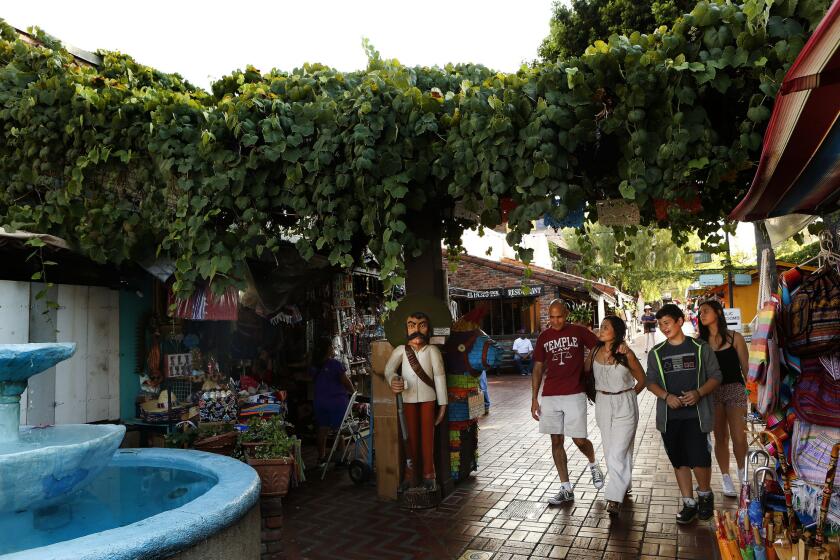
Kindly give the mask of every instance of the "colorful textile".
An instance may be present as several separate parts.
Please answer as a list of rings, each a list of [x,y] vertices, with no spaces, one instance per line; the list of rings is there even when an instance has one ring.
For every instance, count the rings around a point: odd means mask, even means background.
[[[809,484],[801,480],[797,480],[792,483],[791,490],[793,498],[793,507],[800,515],[804,514],[814,520],[818,518],[823,492],[823,484],[817,485]],[[826,532],[832,532],[837,531],[840,527],[840,493],[835,491],[832,495],[827,515],[826,526]]]
[[[797,476],[806,482],[820,486],[824,484],[832,448],[840,439],[840,428],[819,426],[797,419],[794,424],[791,448],[791,461]],[[835,488],[840,491],[840,471],[835,477]]]
[[[479,384],[478,378],[462,374],[447,374],[447,384],[448,388],[455,388],[474,389],[478,388]]]
[[[168,312],[170,317],[197,320],[236,321],[238,317],[239,293],[235,287],[227,287],[221,296],[213,293],[210,283],[204,287],[197,288],[190,297],[185,300],[175,298],[174,293],[168,287]]]
[[[823,354],[840,351],[840,273],[834,265],[825,265],[805,279],[795,293],[791,293],[791,304],[784,308],[782,325],[784,330],[785,344],[790,352],[800,357],[817,357]]]
[[[258,416],[277,415],[282,413],[282,406],[278,403],[266,403],[262,404],[256,404],[246,405],[240,410],[239,417],[244,418],[251,416]]]
[[[802,360],[802,372],[793,391],[793,405],[799,418],[811,423],[821,426],[836,427],[840,428],[840,380],[835,379],[828,371],[820,358],[807,358]]]
[[[781,381],[780,377],[781,373],[780,354],[779,347],[774,337],[766,341],[767,345],[767,360],[764,369],[764,374],[763,379],[757,380],[757,400],[756,405],[758,412],[764,415],[774,410],[778,404],[779,400],[779,390]]]
[[[238,398],[236,394],[231,391],[223,390],[225,391],[207,391],[203,392],[199,401],[199,418],[200,422],[232,422],[236,421],[239,410]]]
[[[762,381],[764,378],[768,357],[768,341],[773,331],[778,305],[773,301],[765,303],[758,313],[756,320],[756,327],[752,336],[749,353],[749,366],[747,375],[747,379],[753,381]]]

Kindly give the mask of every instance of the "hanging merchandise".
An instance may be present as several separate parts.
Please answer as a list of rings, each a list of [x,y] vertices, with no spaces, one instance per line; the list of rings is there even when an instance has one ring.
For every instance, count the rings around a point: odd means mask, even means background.
[[[285,306],[276,314],[270,318],[270,323],[275,326],[279,324],[294,325],[301,323],[303,321],[303,317],[299,309],[296,305],[288,305],[290,306]]]
[[[627,226],[638,225],[640,222],[640,213],[638,205],[632,201],[624,199],[608,199],[596,201],[597,215],[597,220],[601,225],[610,226]]]
[[[821,267],[805,279],[797,290],[791,296],[790,306],[785,308],[782,322],[787,350],[800,357],[817,357],[823,354],[840,351],[840,273],[838,269],[839,257],[832,252],[833,244],[830,238],[822,237],[820,241],[821,251],[819,257],[824,261]]]
[[[217,391],[206,391],[202,393],[199,402],[199,420],[204,423],[209,422],[223,422],[228,423],[236,421],[238,413],[238,399],[236,393],[229,390],[221,390]]]
[[[809,422],[822,426],[840,427],[840,378],[834,376],[837,370],[832,373],[829,368],[837,368],[840,363],[840,354],[827,355],[816,358],[802,359],[802,372],[794,388],[793,399],[793,404],[799,417]]]
[[[762,433],[766,448],[777,460],[778,478],[783,484],[783,489],[768,481],[750,505],[750,521],[760,520],[763,511],[783,512],[785,517],[783,536],[786,541],[776,541],[776,550],[791,550],[804,547],[815,526],[819,537],[811,555],[824,543],[835,546],[826,540],[826,532],[836,534],[840,526],[840,496],[834,493],[835,471],[832,467],[832,454],[839,452],[836,444],[840,441],[840,274],[837,268],[840,258],[832,252],[828,237],[821,238],[820,267],[808,277],[808,270],[803,264],[780,275],[778,296],[772,293],[769,281],[769,250],[763,253],[758,299],[758,306],[751,344],[747,382],[756,409],[766,422],[766,431]],[[743,520],[741,515],[734,521],[737,529]]]
[[[353,278],[352,274],[337,274],[334,279],[333,287],[334,307],[342,309],[355,307],[355,304],[353,296]]]
[[[749,367],[747,375],[747,379],[751,381],[763,382],[765,378],[767,369],[770,349],[768,343],[775,325],[775,320],[777,308],[777,304],[771,301],[766,303],[760,310],[756,319],[756,325],[752,337],[749,352]]]
[[[795,472],[800,479],[809,484],[821,486],[824,482],[833,446],[840,441],[840,428],[819,426],[802,420],[795,420],[791,443],[791,457]]]
[[[767,342],[767,362],[763,372],[763,377],[757,384],[757,397],[755,402],[756,408],[760,414],[765,415],[775,410],[779,403],[779,398],[782,366],[780,362],[780,353],[778,345],[775,338],[770,338]]]
[[[554,228],[555,230],[563,228],[578,228],[582,226],[585,220],[583,205],[573,210],[569,210],[564,218],[558,219],[554,218],[550,212],[546,212],[543,218],[543,223],[548,227]],[[561,201],[555,198],[552,205],[556,207],[561,205]]]
[[[239,291],[234,287],[228,287],[220,296],[212,292],[211,284],[201,287],[197,287],[191,296],[185,300],[176,298],[170,286],[168,290],[168,313],[170,317],[192,320],[219,321],[236,321],[239,302]]]

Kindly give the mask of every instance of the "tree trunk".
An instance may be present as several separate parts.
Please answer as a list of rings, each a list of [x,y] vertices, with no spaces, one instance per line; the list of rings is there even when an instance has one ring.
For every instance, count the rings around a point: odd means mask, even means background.
[[[418,257],[406,259],[406,296],[415,295],[427,295],[448,303],[448,291],[447,274],[442,261],[440,217],[434,213],[427,213],[416,217],[411,226],[418,232],[422,231],[429,244],[425,251]],[[444,498],[454,490],[454,482],[451,477],[449,442],[449,431],[448,418],[444,419],[437,427],[435,437],[435,464],[438,481]]]
[[[757,259],[759,271],[766,265],[761,260],[764,249],[769,249],[770,269],[770,286],[771,292],[775,291],[778,284],[778,278],[776,266],[775,255],[773,251],[770,239],[765,226],[762,221],[753,222],[755,235],[755,239],[757,254]]]

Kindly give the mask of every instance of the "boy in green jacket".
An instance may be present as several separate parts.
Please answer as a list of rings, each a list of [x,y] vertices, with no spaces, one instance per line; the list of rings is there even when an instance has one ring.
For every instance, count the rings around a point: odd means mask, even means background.
[[[661,434],[667,454],[673,466],[682,497],[682,508],[675,521],[680,524],[688,524],[696,519],[707,520],[713,516],[714,497],[710,487],[711,477],[711,459],[709,435],[714,425],[713,391],[720,383],[722,376],[715,354],[706,342],[687,337],[683,332],[684,314],[675,304],[666,304],[656,314],[659,328],[668,340],[655,346],[648,356],[647,387],[658,399],[656,413],[656,425]],[[692,487],[692,470],[698,484],[698,496],[695,501]]]

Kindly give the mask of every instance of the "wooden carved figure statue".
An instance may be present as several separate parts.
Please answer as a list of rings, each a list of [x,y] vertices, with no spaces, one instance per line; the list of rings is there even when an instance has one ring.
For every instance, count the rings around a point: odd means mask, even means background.
[[[430,491],[436,491],[437,487],[434,460],[434,446],[435,426],[441,423],[446,416],[447,400],[447,387],[444,365],[440,350],[430,343],[431,326],[429,317],[426,313],[414,311],[406,319],[407,343],[394,349],[385,367],[385,377],[392,390],[402,402],[401,429],[405,446],[406,465],[403,480],[399,488],[400,492],[418,486],[417,474],[422,472],[422,487]]]

